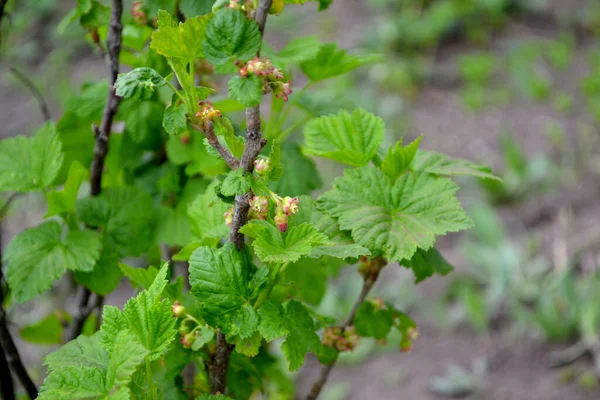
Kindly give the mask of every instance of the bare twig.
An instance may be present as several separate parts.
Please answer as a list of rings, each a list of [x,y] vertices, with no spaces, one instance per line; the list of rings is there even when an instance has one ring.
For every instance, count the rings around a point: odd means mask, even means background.
[[[0,393],[3,399],[8,400],[14,400],[15,398],[14,384],[11,373],[9,365],[4,353],[2,346],[0,346],[0,383],[1,381],[0,389]]]
[[[266,143],[266,140],[262,138],[261,130],[260,107],[251,107],[246,109],[246,115],[247,129],[245,146],[243,154],[238,166],[244,169],[245,173],[251,173],[254,166],[254,161]],[[224,334],[219,330],[217,337],[217,347],[215,355],[210,366],[211,389],[211,393],[224,393],[226,385],[227,370],[233,346],[227,343]],[[242,248],[244,244],[244,236],[239,233],[239,229],[246,223],[249,206],[248,201],[251,194],[248,193],[244,195],[237,195],[235,201],[234,214],[230,234],[230,241],[235,244],[238,249]],[[261,34],[264,33],[268,12],[272,4],[272,0],[260,0],[254,17],[259,27]],[[260,48],[257,54],[260,55]]]
[[[353,306],[346,320],[342,326],[342,332],[353,325],[357,310],[360,305],[364,301],[376,282],[379,275],[380,270],[386,265],[387,261],[380,257],[372,260],[371,263],[371,267],[366,271],[360,271],[363,275],[363,286],[360,294]],[[338,359],[339,354],[338,352],[332,362],[323,366],[316,382],[314,383],[310,392],[307,396],[305,400],[316,400],[328,379],[330,373]]]
[[[90,196],[96,196],[100,194],[102,186],[102,177],[105,159],[108,153],[108,143],[114,117],[117,111],[121,99],[116,94],[115,84],[119,71],[119,56],[121,47],[122,29],[121,19],[123,8],[122,0],[112,0],[111,14],[107,39],[107,50],[105,58],[109,71],[110,84],[100,127],[94,125],[92,128],[95,138],[94,154],[90,170]],[[96,304],[89,305],[91,292],[84,287],[78,314],[74,318],[68,336],[69,340],[75,339],[81,332],[85,321],[97,307],[102,308],[103,296],[96,296]]]
[[[41,93],[29,78],[24,74],[14,67],[10,67],[9,71],[31,92],[36,99],[38,103],[43,116],[45,121],[50,121],[52,118],[47,103],[45,99]]]
[[[227,164],[231,169],[236,169],[240,166],[240,161],[226,148],[219,142],[218,138],[214,132],[214,124],[211,122],[209,122],[205,131],[200,125],[192,124],[190,125],[199,132],[202,132],[207,139],[210,145],[218,152],[219,152]]]

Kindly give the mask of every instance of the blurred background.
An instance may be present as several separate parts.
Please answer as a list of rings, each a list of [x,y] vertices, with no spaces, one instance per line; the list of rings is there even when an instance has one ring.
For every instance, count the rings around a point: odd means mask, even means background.
[[[397,344],[363,340],[357,350],[342,356],[321,398],[326,399],[433,399],[451,397],[478,399],[551,400],[600,399],[600,16],[600,3],[596,0],[335,0],[328,11],[318,13],[314,3],[292,8],[281,16],[269,18],[266,38],[269,49],[280,49],[291,37],[315,35],[323,42],[334,41],[347,50],[383,54],[381,61],[361,68],[347,76],[329,81],[320,93],[319,112],[361,106],[386,120],[388,145],[403,137],[405,144],[423,134],[422,147],[490,165],[504,182],[465,179],[459,196],[477,226],[464,235],[452,235],[439,242],[438,249],[456,268],[448,277],[435,277],[415,287],[411,271],[388,267],[375,292],[408,312],[419,325],[420,336],[411,352],[401,352]],[[66,0],[8,0],[1,26],[0,71],[0,137],[34,133],[44,121],[44,111],[56,122],[65,110],[72,110],[95,93],[81,90],[107,78],[106,66],[81,27],[65,18],[75,2]],[[40,357],[56,348],[22,329],[54,309],[52,301],[46,298],[9,310],[23,358],[38,382],[45,376]],[[324,286],[305,296],[325,314],[345,315],[362,283],[354,270],[349,268],[330,278],[327,295]],[[43,196],[21,196],[2,222],[2,246],[26,227],[37,224],[45,213]],[[295,377],[299,393],[304,393],[319,371],[314,359]],[[317,165],[325,190],[341,169],[331,163],[319,161]],[[131,294],[129,283],[123,283],[105,302],[121,306]],[[299,126],[293,137],[300,142],[302,134]]]

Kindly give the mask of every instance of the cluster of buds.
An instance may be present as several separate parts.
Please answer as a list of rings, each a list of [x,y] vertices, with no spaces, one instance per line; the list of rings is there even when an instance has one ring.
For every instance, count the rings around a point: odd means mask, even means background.
[[[277,208],[276,214],[274,220],[278,228],[282,232],[286,232],[288,227],[288,222],[289,216],[295,214],[298,210],[299,201],[298,197],[294,197],[294,198],[287,196],[283,198],[276,196]]]
[[[230,207],[224,214],[224,218],[225,222],[228,227],[231,227],[233,221],[233,217],[234,211],[233,207]]]
[[[258,159],[254,161],[254,170],[259,176],[263,176],[267,174],[270,170],[270,163],[268,159]]]
[[[254,196],[249,202],[250,206],[249,217],[251,219],[255,219],[264,220],[267,218],[268,210],[268,198],[264,196]]]
[[[254,5],[252,0],[230,0],[229,5],[228,3],[227,8],[230,8],[239,10],[245,13],[247,18],[251,18],[252,17],[252,13],[254,9]]]
[[[141,1],[135,1],[132,6],[131,11],[131,13],[135,22],[140,25],[147,25],[148,21],[147,16],[143,9],[143,2]]]
[[[353,326],[344,328],[342,327],[330,327],[326,329],[323,335],[322,343],[328,347],[332,347],[336,349],[341,352],[348,351],[352,351],[358,344],[359,340],[359,336],[357,335]]]
[[[202,129],[206,130],[210,122],[214,122],[217,119],[222,118],[222,115],[220,111],[215,109],[212,103],[207,101],[199,102],[200,111],[196,113],[196,117],[200,118]]]
[[[419,333],[416,327],[410,327],[404,332],[403,337],[400,343],[400,350],[404,352],[408,352],[412,350],[413,346],[413,341],[414,341],[418,338],[419,334]]]
[[[285,77],[281,71],[273,66],[272,62],[266,58],[255,57],[240,68],[239,75],[243,77],[247,77],[252,74],[263,79],[263,93],[266,94],[272,92],[277,98],[281,98],[287,101],[289,96],[292,92],[290,81],[284,82]]]

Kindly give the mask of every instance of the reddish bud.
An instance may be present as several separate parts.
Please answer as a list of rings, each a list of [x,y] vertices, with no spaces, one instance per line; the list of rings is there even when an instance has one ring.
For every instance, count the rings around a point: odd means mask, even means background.
[[[280,215],[276,215],[274,219],[277,226],[281,233],[282,232],[286,232],[288,228],[288,216],[285,214],[278,214]]]
[[[134,2],[131,9],[131,13],[135,22],[141,25],[147,25],[147,16],[145,12],[143,10],[143,2],[141,1],[138,1]]]
[[[225,222],[228,227],[231,227],[233,220],[233,216],[234,212],[233,208],[231,208],[225,212],[224,215]]]
[[[270,164],[268,159],[258,159],[254,161],[254,169],[257,173],[259,175],[265,175],[270,169]]]
[[[180,317],[184,314],[185,310],[185,308],[179,301],[175,301],[172,307],[172,311],[174,316],[176,317]]]

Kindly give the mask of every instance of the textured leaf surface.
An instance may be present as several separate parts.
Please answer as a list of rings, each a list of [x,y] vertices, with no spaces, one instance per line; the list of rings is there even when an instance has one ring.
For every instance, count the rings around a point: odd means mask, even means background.
[[[9,244],[3,256],[3,260],[7,267],[7,280],[15,299],[20,302],[26,302],[41,293],[51,288],[53,282],[62,276],[67,269],[83,271],[91,271],[101,252],[101,236],[97,232],[88,230],[82,231],[72,231],[62,238],[60,225],[55,221],[48,221],[36,227],[25,230],[16,236]]]
[[[406,171],[407,171],[416,155],[421,138],[419,137],[409,145],[403,146],[401,141],[390,147],[380,167],[393,182],[396,179]]]
[[[205,15],[197,17],[190,18],[176,26],[168,24],[159,27],[159,29],[153,32],[150,47],[160,54],[168,58],[178,58],[186,60],[190,62],[198,58],[203,58],[204,54],[202,45],[209,22],[213,15]]]
[[[201,247],[194,251],[189,262],[190,281],[192,292],[203,305],[206,312],[213,315],[219,315],[239,308],[249,300],[249,293],[248,286],[250,270],[250,260],[247,250],[238,251],[233,243],[229,243],[218,249],[210,247]]]
[[[399,261],[403,259],[410,259],[418,248],[427,250],[434,245],[436,236],[472,227],[472,222],[465,213],[455,195],[459,187],[450,180],[421,173],[415,173],[402,176],[392,183],[382,170],[374,168],[365,167],[347,171],[333,183],[334,189],[321,196],[317,202],[318,209],[337,219],[342,230],[350,230],[354,241],[375,253],[382,252],[389,261]]]
[[[309,223],[305,223],[292,227],[287,233],[283,234],[273,225],[265,221],[254,220],[245,225],[239,231],[255,239],[252,245],[256,254],[263,262],[280,263],[295,262],[303,256],[310,254],[313,247],[328,243],[328,238]]]
[[[378,309],[371,302],[367,301],[360,304],[357,310],[354,322],[356,332],[359,336],[366,337],[372,337],[378,339],[385,339],[390,332],[393,322],[393,311],[386,308]]]
[[[45,217],[62,214],[63,213],[74,212],[76,203],[77,195],[82,182],[87,179],[88,172],[79,162],[74,161],[68,171],[68,176],[63,189],[59,191],[54,190],[46,193],[46,196],[48,204],[48,210]]]
[[[344,110],[335,115],[324,116],[313,119],[307,123],[304,129],[304,134],[307,153],[332,159],[346,164],[359,166],[366,165],[375,154],[384,137],[385,124],[380,118],[360,108],[350,113]]]
[[[444,154],[432,151],[427,151],[419,150],[416,156],[411,169],[415,171],[421,171],[442,176],[459,176],[463,175],[495,180],[500,181],[502,180],[491,172],[489,167],[473,163],[467,160],[450,157]]]
[[[416,284],[436,274],[444,276],[451,272],[454,268],[434,247],[427,250],[418,249],[411,259],[401,261],[400,264],[408,268],[412,269],[416,279]]]
[[[315,82],[344,74],[353,70],[363,65],[379,61],[382,57],[379,55],[355,55],[349,54],[343,49],[339,49],[335,43],[329,43],[321,46],[315,58],[302,62],[300,66],[303,72],[307,75],[310,80]]]
[[[116,94],[123,98],[133,98],[139,100],[149,100],[156,89],[163,86],[168,82],[156,71],[150,68],[143,67],[141,68],[137,68],[127,73],[119,74],[116,83],[115,81]]]
[[[244,174],[244,168],[239,168],[228,173],[227,175],[221,184],[220,191],[225,196],[233,196],[237,194],[243,194],[247,193],[250,189],[250,182],[248,178]]]
[[[247,77],[243,77],[239,75],[236,75],[230,79],[228,85],[229,97],[238,102],[249,107],[255,106],[261,103],[263,95],[263,83],[261,78],[254,75],[250,75]]]
[[[178,105],[174,104],[170,104],[165,110],[163,118],[163,126],[167,132],[171,135],[178,135],[185,131],[187,127],[186,117],[187,111],[187,107],[183,104]]]
[[[197,197],[188,207],[188,215],[190,218],[192,233],[201,239],[218,238],[220,239],[228,234],[229,229],[225,223],[223,215],[228,210],[229,206],[218,198],[214,192],[215,182],[207,188],[205,192]]]
[[[53,123],[47,121],[32,139],[21,136],[0,140],[0,191],[11,191],[26,192],[46,188],[51,185],[58,174],[63,163],[62,145]]]
[[[233,59],[246,61],[255,56],[261,44],[261,37],[257,23],[253,20],[247,19],[243,12],[234,9],[224,8],[216,12],[208,24],[203,44],[206,58],[212,63],[216,65],[222,65]]]

